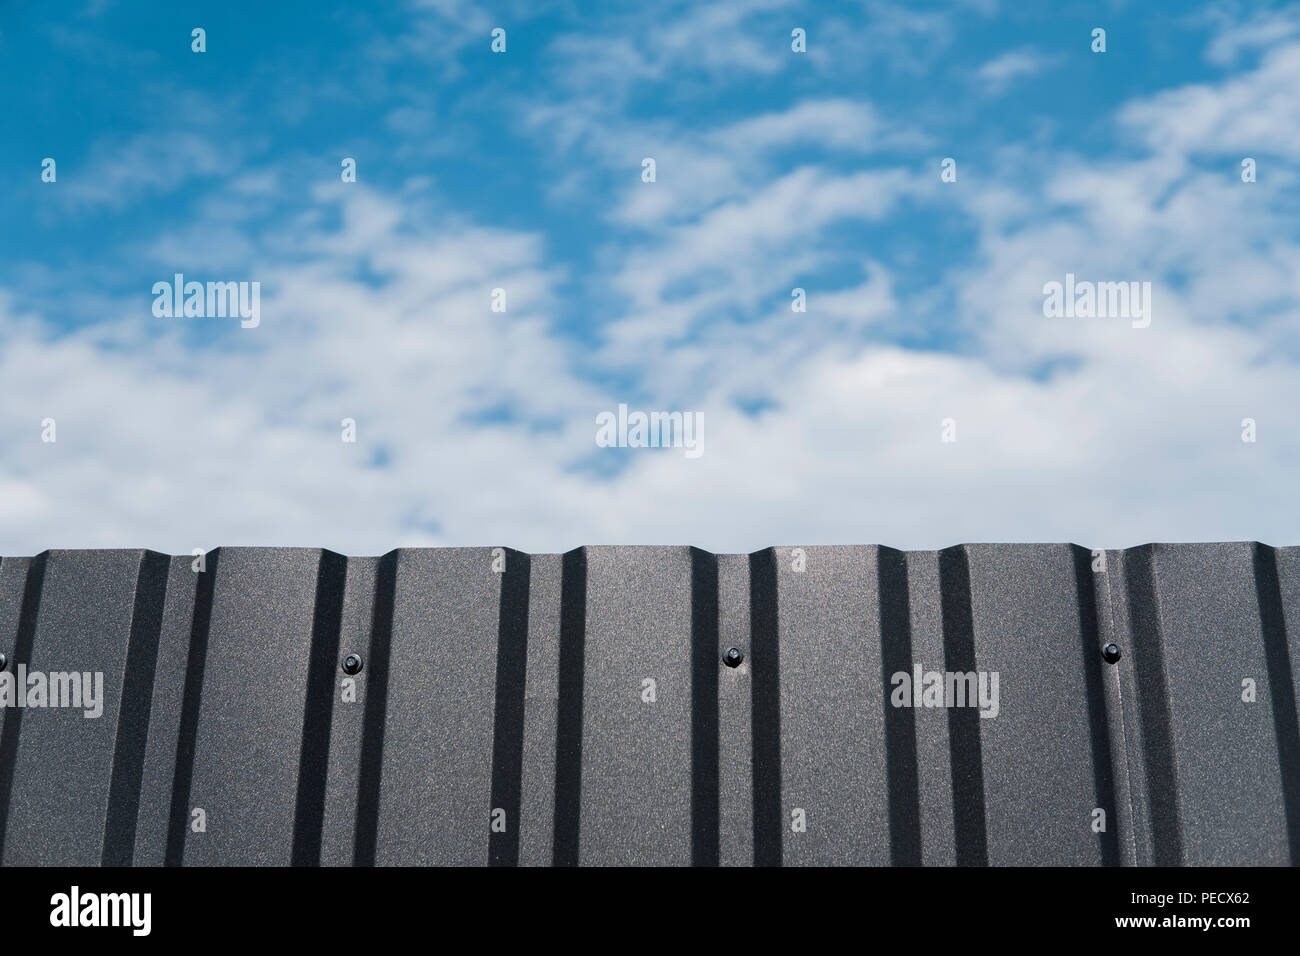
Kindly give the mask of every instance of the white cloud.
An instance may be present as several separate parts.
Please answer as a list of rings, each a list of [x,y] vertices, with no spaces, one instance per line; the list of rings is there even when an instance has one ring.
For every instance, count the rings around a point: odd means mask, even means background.
[[[199,134],[182,131],[149,131],[119,142],[98,144],[84,164],[69,162],[59,166],[60,196],[74,209],[81,210],[90,207],[122,208],[132,201],[147,195],[171,193],[184,183],[193,179],[213,176],[240,162],[238,154],[230,150],[223,151]]]
[[[573,92],[595,97],[607,105],[621,103],[638,84],[662,79],[669,75],[699,71],[714,78],[741,75],[773,75],[789,65],[789,27],[782,32],[759,28],[753,23],[757,17],[770,26],[773,11],[780,10],[780,0],[714,0],[680,9],[666,9],[649,24],[643,12],[604,22],[598,32],[564,35],[552,43],[549,52],[557,68],[555,77]]]
[[[1209,61],[1221,66],[1231,65],[1243,52],[1271,48],[1300,35],[1300,4],[1290,4],[1280,9],[1259,11],[1244,21],[1238,19],[1231,8],[1210,8],[1209,19],[1219,24],[1219,29],[1207,48],[1206,55]]]
[[[1191,153],[1295,156],[1300,143],[1300,43],[1290,42],[1268,49],[1257,68],[1215,84],[1202,83],[1183,86],[1131,104],[1119,114],[1122,122],[1141,137],[1153,150],[1180,154]]]
[[[887,148],[913,148],[927,145],[931,140],[914,129],[897,127],[884,122],[870,103],[842,98],[827,98],[800,102],[784,111],[764,114],[726,126],[708,139],[719,146],[732,151],[748,150],[758,151],[792,147],[815,147],[820,150],[843,150],[865,155]]]
[[[1051,58],[1030,49],[1007,52],[987,62],[976,71],[976,76],[990,94],[997,95],[1004,91],[1017,80],[1038,75],[1053,62]]]

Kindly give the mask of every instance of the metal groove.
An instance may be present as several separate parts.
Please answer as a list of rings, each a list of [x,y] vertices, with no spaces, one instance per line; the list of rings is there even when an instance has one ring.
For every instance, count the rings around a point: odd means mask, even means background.
[[[1285,807],[1291,865],[1300,865],[1300,727],[1298,723],[1293,669],[1288,646],[1275,553],[1272,548],[1256,543],[1252,554],[1253,566],[1266,658],[1271,709],[1276,730],[1282,788]]]
[[[948,711],[949,733],[953,780],[954,821],[958,866],[987,866],[988,858],[980,719],[978,712],[970,707],[950,707]],[[941,597],[945,664],[948,671],[962,673],[976,671],[968,556],[964,545],[943,550],[940,555]]]
[[[781,802],[781,736],[778,609],[777,594],[776,550],[770,548],[750,555],[750,601],[753,686],[752,697],[753,797],[754,863],[759,866],[780,866],[782,859],[783,817]]]
[[[1146,689],[1139,699],[1147,790],[1155,865],[1176,866],[1183,863],[1182,841],[1177,787],[1176,752],[1170,708],[1169,690],[1155,578],[1153,550],[1147,547],[1132,550],[1126,554],[1125,571],[1137,679]]]
[[[180,728],[176,746],[176,756],[166,854],[166,866],[180,866],[183,861],[186,833],[190,826],[189,798],[192,784],[197,733],[216,577],[220,553],[218,549],[206,555],[206,569],[198,573],[189,648],[182,699]]]
[[[691,552],[691,699],[692,863],[697,866],[718,866],[720,850],[719,825],[719,748],[718,659],[722,652],[718,644],[718,567],[716,555],[692,547]]]
[[[393,550],[380,559],[376,578],[366,696],[364,700],[364,722],[356,818],[354,864],[360,866],[374,866],[376,859],[381,775],[384,753],[384,740],[394,608],[396,599],[396,582],[399,553]]]
[[[314,603],[309,665],[304,707],[293,837],[292,862],[296,865],[319,865],[330,741],[329,732],[333,708],[334,671],[338,666],[340,634],[347,559],[333,552],[323,551],[320,558]]]
[[[34,637],[41,598],[48,552],[43,552],[30,560],[27,568],[10,665],[16,670],[18,664],[31,661]],[[0,730],[0,859],[4,858],[17,752],[23,712],[22,708],[6,708]]]
[[[890,852],[892,865],[919,866],[922,862],[922,846],[919,814],[915,811],[919,804],[919,788],[915,717],[913,709],[892,706],[887,695],[882,700],[885,728],[887,775],[889,791]],[[882,645],[881,662],[882,680],[887,688],[892,688],[891,675],[898,673],[911,674],[913,669],[907,561],[905,553],[889,548],[880,548],[878,554],[878,586]]]
[[[1090,552],[1074,546],[1072,552],[1080,618],[1081,656],[1086,682],[1086,693],[1089,718],[1089,737],[1092,755],[1096,804],[1112,819],[1117,819],[1115,789],[1113,781],[1112,758],[1102,670],[1100,631]],[[1109,825],[1101,835],[1102,863],[1107,866],[1119,866],[1118,828]]]
[[[561,586],[561,609],[555,761],[553,861],[556,866],[577,866],[579,861],[584,682],[587,581],[587,559],[585,549],[576,549],[563,555]]]
[[[112,768],[102,856],[103,865],[123,866],[132,864],[144,762],[170,558],[157,552],[147,551],[141,557],[135,593]]]
[[[502,573],[499,613],[493,741],[491,805],[493,813],[503,812],[504,817],[499,824],[493,826],[489,838],[489,864],[495,866],[517,866],[519,858],[519,826],[522,786],[530,565],[530,556],[511,550],[505,553],[506,566]]]

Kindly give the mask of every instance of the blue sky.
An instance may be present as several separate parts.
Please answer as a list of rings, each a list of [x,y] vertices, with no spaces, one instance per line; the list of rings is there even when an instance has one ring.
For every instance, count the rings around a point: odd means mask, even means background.
[[[21,2],[0,6],[0,165],[0,252],[0,551],[144,545],[174,552],[226,544],[322,545],[359,554],[401,545],[475,544],[555,551],[586,543],[689,543],[720,550],[836,542],[934,548],[964,540],[1071,540],[1106,548],[1157,540],[1246,539],[1297,543],[1300,208],[1295,199],[1300,126],[1300,7],[1249,3],[912,3],[478,4],[453,0],[384,3],[162,4],[94,1],[60,11]],[[689,461],[676,449],[597,448],[594,416],[619,405],[704,414],[705,455]],[[1070,272],[1095,281],[1152,282],[1152,323],[1043,317],[1042,286]],[[262,323],[154,316],[152,285],[180,271],[192,280],[260,282]],[[357,183],[340,181],[342,158],[356,159]],[[357,421],[357,442],[340,442],[341,419]],[[957,159],[957,181],[940,181],[942,158]],[[790,311],[793,288],[806,289],[808,312]],[[506,289],[507,312],[490,311],[492,289]],[[792,29],[806,30],[807,53],[791,51]],[[1256,160],[1257,181],[1241,181],[1242,158]],[[656,182],[641,181],[643,158],[656,159]],[[193,28],[206,30],[206,52],[191,51]],[[495,27],[506,30],[506,52],[490,50]],[[55,182],[41,180],[43,158],[57,161]],[[1093,29],[1106,30],[1106,52],[1092,52]],[[956,442],[940,441],[944,420],[956,422]],[[57,422],[57,441],[41,441],[46,418]]]

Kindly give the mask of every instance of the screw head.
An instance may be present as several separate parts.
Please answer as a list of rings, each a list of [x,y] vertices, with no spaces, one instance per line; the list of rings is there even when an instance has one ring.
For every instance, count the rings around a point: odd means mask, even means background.
[[[728,667],[737,667],[743,662],[744,658],[743,652],[737,647],[734,646],[727,649],[724,655],[724,661]]]
[[[357,654],[353,653],[346,656],[342,664],[342,670],[347,674],[354,675],[360,672],[363,666],[362,658]]]
[[[7,657],[4,653],[0,653],[0,671],[3,671],[7,665]]]
[[[1122,655],[1119,647],[1114,643],[1108,643],[1103,647],[1102,652],[1103,659],[1108,663],[1113,664],[1117,663],[1120,659]]]

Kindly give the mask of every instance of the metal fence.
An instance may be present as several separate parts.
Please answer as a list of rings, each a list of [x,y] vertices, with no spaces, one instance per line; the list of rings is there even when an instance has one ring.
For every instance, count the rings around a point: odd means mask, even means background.
[[[413,549],[354,559],[315,549],[219,548],[198,559],[143,551],[57,551],[0,561],[0,692],[0,861],[12,864],[995,865],[1293,864],[1300,861],[1300,754],[1293,661],[1300,653],[1300,549],[1231,543],[1151,546],[1096,553],[1071,545],[967,545],[921,553],[866,546],[786,548],[723,556],[687,547],[586,547],[559,556],[490,548]]]

